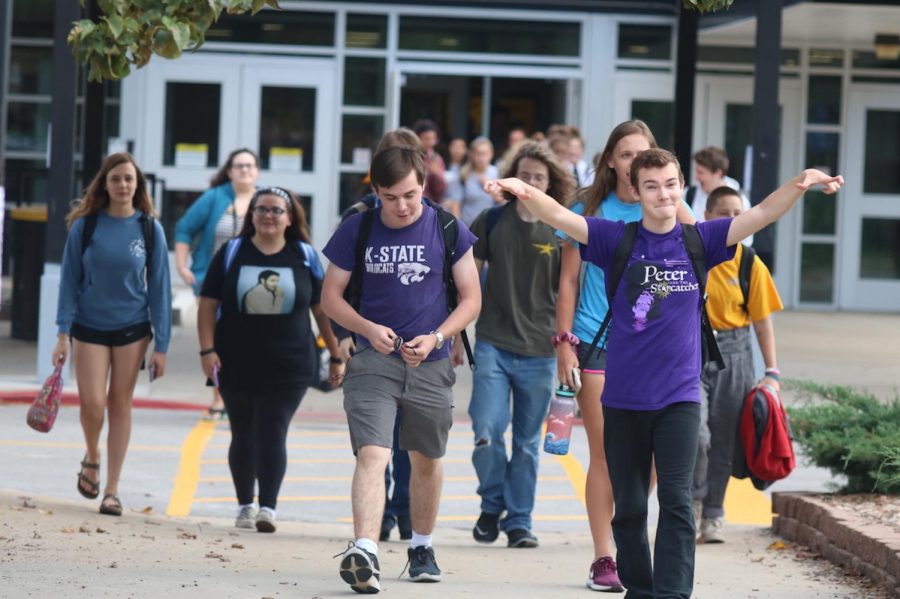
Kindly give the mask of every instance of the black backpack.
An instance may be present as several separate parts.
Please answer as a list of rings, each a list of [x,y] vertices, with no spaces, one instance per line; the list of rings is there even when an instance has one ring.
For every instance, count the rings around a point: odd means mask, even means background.
[[[155,247],[155,233],[154,220],[153,216],[146,213],[142,213],[139,218],[145,247],[145,261],[146,272],[150,272],[152,268],[152,257]],[[90,245],[98,222],[99,214],[96,212],[85,217],[84,227],[82,231],[81,244],[81,252],[82,256]]]
[[[436,211],[444,245],[443,280],[449,315],[458,305],[458,293],[452,273],[452,267],[454,260],[459,233],[458,221],[453,215],[427,198],[422,198],[425,205]],[[362,295],[362,283],[364,272],[365,252],[371,230],[375,212],[369,208],[361,212],[362,216],[354,250],[355,261],[349,282],[344,291],[344,298],[355,310],[359,311]],[[466,353],[469,366],[474,370],[475,364],[469,340],[464,328],[460,334]]]
[[[753,247],[741,243],[743,249],[739,267],[738,278],[743,297],[743,302],[741,306],[745,313],[749,313],[749,298],[751,277],[753,264],[756,253]]]
[[[706,309],[706,293],[707,271],[704,248],[699,233],[694,225],[682,224],[682,239],[692,265],[699,288],[701,300],[700,305],[701,327],[701,344],[703,355],[703,362],[715,362],[720,370],[724,369],[725,365],[717,344],[714,332],[710,324]],[[625,224],[623,236],[614,252],[612,268],[607,283],[609,309],[589,349],[589,354],[593,352],[598,345],[611,320],[613,299],[634,247],[637,235],[638,221]]]

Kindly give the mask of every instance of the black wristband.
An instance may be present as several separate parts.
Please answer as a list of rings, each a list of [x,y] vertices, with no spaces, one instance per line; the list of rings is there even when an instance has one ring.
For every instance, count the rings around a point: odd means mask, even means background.
[[[329,359],[330,364],[337,365],[342,365],[345,363],[344,362],[341,358],[332,356]]]
[[[214,347],[210,347],[210,348],[203,349],[199,351],[200,356],[205,356],[213,353],[216,351]]]

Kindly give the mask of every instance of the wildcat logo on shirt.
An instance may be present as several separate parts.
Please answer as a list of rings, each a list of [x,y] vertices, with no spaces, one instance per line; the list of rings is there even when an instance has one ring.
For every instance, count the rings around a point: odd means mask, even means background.
[[[425,252],[425,245],[388,245],[377,248],[368,246],[365,253],[365,268],[367,273],[376,274],[396,274],[403,285],[409,285],[423,281],[426,275],[432,270],[426,263]]]
[[[659,317],[660,303],[675,293],[699,291],[699,284],[694,281],[693,270],[686,261],[667,261],[662,265],[640,261],[629,266],[626,276],[627,295],[633,316],[632,326],[637,331],[642,331],[648,326],[648,322]]]

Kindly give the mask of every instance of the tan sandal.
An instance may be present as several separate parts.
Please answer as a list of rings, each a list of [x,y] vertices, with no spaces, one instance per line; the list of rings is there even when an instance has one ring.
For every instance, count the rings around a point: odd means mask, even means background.
[[[92,481],[84,475],[84,469],[95,470],[99,473],[100,463],[92,463],[87,461],[87,455],[81,462],[81,469],[77,474],[77,490],[82,496],[88,499],[94,499],[98,497],[100,492],[99,487],[101,483]]]
[[[99,509],[99,513],[107,515],[117,516],[121,516],[123,511],[122,505],[119,499],[116,495],[110,493],[106,493],[103,498]],[[112,500],[110,503],[107,503],[108,498]]]

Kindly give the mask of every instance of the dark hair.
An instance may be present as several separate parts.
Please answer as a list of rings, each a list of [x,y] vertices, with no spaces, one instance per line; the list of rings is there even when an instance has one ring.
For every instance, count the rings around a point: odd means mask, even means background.
[[[516,177],[520,161],[527,158],[543,163],[548,168],[549,185],[546,193],[559,203],[564,205],[573,192],[576,184],[572,173],[563,167],[548,146],[544,143],[532,141],[526,141],[521,145],[509,164],[504,177]]]
[[[639,181],[638,176],[640,170],[663,168],[669,164],[674,164],[678,173],[679,180],[683,185],[684,179],[679,162],[676,156],[668,150],[657,148],[651,148],[637,154],[632,163],[630,171],[630,183],[637,190]]]
[[[247,148],[239,148],[230,153],[225,163],[210,180],[210,187],[216,187],[224,184],[230,181],[230,177],[228,171],[232,168],[234,159],[238,154],[247,153],[252,156],[257,166],[259,166],[259,158],[255,152]]]
[[[371,181],[372,186],[384,188],[393,186],[405,177],[412,171],[416,172],[416,177],[419,184],[424,184],[425,176],[425,168],[422,153],[411,146],[393,146],[385,149],[375,154],[370,167]]]
[[[100,169],[88,186],[83,197],[72,209],[66,217],[67,226],[71,227],[76,219],[92,215],[109,206],[111,197],[105,187],[107,177],[111,170],[125,163],[129,163],[134,167],[136,174],[136,185],[132,203],[134,208],[147,214],[156,216],[152,201],[147,190],[146,179],[132,155],[126,152],[110,154],[102,164]]]
[[[433,120],[427,119],[418,119],[413,123],[412,129],[416,135],[421,136],[422,133],[433,131],[440,137],[440,130],[437,124]]]
[[[287,211],[291,218],[291,222],[285,231],[284,238],[290,241],[297,240],[311,244],[311,239],[305,210],[294,194],[288,190],[276,187],[269,187],[257,190],[252,197],[248,207],[240,233],[240,237],[252,237],[256,232],[253,222],[253,214],[259,197],[266,195],[275,195],[286,201]]]
[[[706,206],[705,210],[708,212],[712,212],[719,200],[724,197],[729,196],[734,196],[738,198],[743,202],[743,199],[739,191],[724,185],[714,189],[707,197]]]
[[[424,154],[424,149],[418,136],[414,131],[406,127],[401,127],[387,132],[382,136],[375,150],[375,155],[388,147],[405,146],[411,147]]]
[[[280,274],[276,271],[268,269],[261,271],[258,275],[258,284],[263,283],[267,279],[272,276],[278,276],[280,279]]]
[[[589,187],[579,190],[576,200],[582,202],[585,207],[584,215],[593,215],[601,203],[617,185],[617,176],[614,169],[609,168],[608,162],[617,145],[623,138],[633,134],[643,135],[648,141],[651,148],[656,148],[657,144],[654,136],[644,121],[636,119],[623,122],[616,126],[610,134],[605,149],[594,158],[595,177],[594,181]]]
[[[727,174],[730,162],[727,153],[720,148],[713,146],[709,146],[698,151],[693,155],[693,159],[699,164],[710,170],[711,172],[722,171],[723,176]]]

